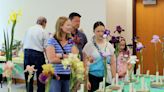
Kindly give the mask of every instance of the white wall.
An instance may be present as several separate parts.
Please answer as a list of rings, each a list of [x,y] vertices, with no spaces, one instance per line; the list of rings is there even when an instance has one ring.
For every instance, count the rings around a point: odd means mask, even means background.
[[[105,3],[106,5],[106,0],[0,0],[0,41],[0,45],[3,41],[3,29],[6,28],[9,15],[10,12],[14,10],[22,9],[23,13],[22,17],[19,18],[19,21],[16,26],[15,33],[15,38],[18,39],[22,39],[26,30],[31,26],[34,25],[38,16],[45,16],[48,20],[47,30],[50,32],[54,32],[54,27],[56,20],[59,16],[68,16],[70,12],[74,12],[73,11],[80,13],[82,15],[81,20],[81,27],[79,28],[83,28],[86,35],[87,35],[88,39],[89,40],[90,40],[92,33],[92,28],[95,21],[100,20],[104,22],[105,24],[106,20],[106,8]]]
[[[115,29],[117,25],[121,25],[125,30],[126,31],[122,33],[122,36],[126,38],[127,43],[132,43],[132,27],[133,29],[132,24],[133,24],[132,21],[132,14],[133,6],[132,8],[133,3],[132,5],[133,0],[107,0],[107,26],[110,30],[115,31]]]

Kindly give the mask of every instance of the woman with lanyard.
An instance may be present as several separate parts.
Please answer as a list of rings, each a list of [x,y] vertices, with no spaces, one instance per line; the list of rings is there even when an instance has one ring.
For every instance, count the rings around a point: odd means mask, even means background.
[[[104,59],[102,55],[102,52],[107,52],[111,54],[108,56],[107,57],[107,61],[110,68],[111,66],[111,70],[112,76],[107,76],[111,78],[115,76],[116,64],[114,58],[114,49],[112,45],[103,38],[103,33],[104,35],[105,28],[104,24],[100,21],[99,21],[95,23],[93,27],[94,33],[94,35],[91,42],[88,42],[83,49],[84,57],[85,61],[89,56],[92,63],[87,67],[89,67],[88,82],[87,84],[88,92],[92,92],[96,91],[99,87],[99,84],[102,80],[103,82],[104,72]]]

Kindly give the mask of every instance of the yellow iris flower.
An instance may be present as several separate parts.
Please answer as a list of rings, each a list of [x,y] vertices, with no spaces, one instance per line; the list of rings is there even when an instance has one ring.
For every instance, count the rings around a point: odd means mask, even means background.
[[[11,21],[12,23],[16,22],[18,16],[22,16],[22,11],[20,10],[17,11],[19,12],[14,11],[10,13],[12,14],[10,14],[8,22],[10,23]]]
[[[54,69],[52,65],[53,64],[44,64],[43,66],[42,64],[43,71],[42,72],[46,75],[52,74],[50,75],[54,74]]]

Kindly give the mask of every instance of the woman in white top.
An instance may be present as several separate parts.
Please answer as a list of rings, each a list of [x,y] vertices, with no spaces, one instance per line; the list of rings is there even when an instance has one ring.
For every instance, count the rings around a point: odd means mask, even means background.
[[[99,87],[99,83],[103,80],[104,74],[104,58],[102,54],[103,52],[107,53],[111,53],[109,54],[111,55],[107,56],[107,62],[108,64],[111,68],[112,76],[107,76],[111,78],[115,76],[116,64],[114,58],[114,49],[112,45],[107,41],[103,37],[103,33],[104,35],[105,28],[104,24],[100,21],[99,21],[95,23],[93,27],[94,33],[94,35],[91,42],[88,42],[83,49],[84,56],[85,62],[88,57],[91,57],[92,62],[89,66],[89,80],[87,84],[88,89],[89,91],[87,92],[92,92],[96,91]]]

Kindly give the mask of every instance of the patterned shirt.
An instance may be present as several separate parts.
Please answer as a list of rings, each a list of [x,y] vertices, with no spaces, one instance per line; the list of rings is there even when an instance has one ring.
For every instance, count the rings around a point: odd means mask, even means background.
[[[70,39],[71,40],[70,38],[68,42],[63,48],[62,50],[62,48],[58,42],[55,38],[50,38],[47,43],[47,45],[50,45],[54,47],[55,48],[55,52],[53,53],[64,53],[65,50],[66,54],[71,53],[71,50],[74,45],[73,43],[69,43]],[[55,64],[53,65],[55,69],[55,72],[58,74],[70,74],[71,70],[70,72],[70,68],[64,69],[62,64]],[[64,48],[64,52],[63,50]]]
[[[72,34],[73,37],[77,37],[76,36],[80,38],[80,42],[78,43],[76,43],[77,48],[78,48],[81,60],[83,60],[83,56],[82,51],[85,45],[88,41],[87,40],[86,35],[78,30],[77,29],[75,34]]]

